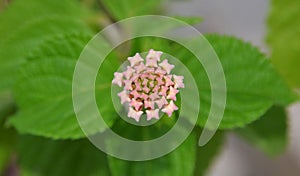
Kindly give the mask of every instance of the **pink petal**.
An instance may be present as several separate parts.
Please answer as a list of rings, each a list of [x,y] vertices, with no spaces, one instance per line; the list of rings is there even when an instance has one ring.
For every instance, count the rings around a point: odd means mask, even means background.
[[[164,105],[166,105],[168,103],[166,99],[164,98],[166,97],[162,97],[162,98],[154,102],[157,104],[157,105],[160,110]]]
[[[147,100],[149,96],[147,94],[143,93],[142,92],[141,97],[142,99]]]
[[[171,116],[173,112],[173,111],[178,110],[178,107],[174,104],[175,103],[171,100],[169,104],[170,105],[164,106],[166,107],[162,109],[162,112],[165,112],[170,118]]]
[[[141,102],[139,102],[134,99],[132,99],[130,103],[130,107],[131,106],[135,108],[135,110],[139,110],[143,103]]]
[[[167,60],[165,60],[158,65],[160,66],[169,74],[174,67],[174,65],[169,64]]]
[[[158,65],[157,66],[157,61],[158,60],[154,59],[150,58],[152,59],[148,58],[146,60],[146,66],[149,67],[157,67]]]
[[[149,96],[152,101],[153,101],[159,98],[159,95],[157,93],[153,93]]]
[[[155,51],[152,49],[150,49],[148,55],[145,57],[148,59],[154,59],[158,61],[160,61],[160,58],[163,53],[164,52],[159,51]]]
[[[135,67],[136,72],[139,73],[143,72],[146,68],[147,67],[143,64],[145,63],[141,63],[136,66]]]
[[[175,88],[184,88],[184,83],[183,82],[184,76],[181,76],[173,75],[175,86]]]
[[[176,101],[176,95],[179,91],[176,89],[172,87],[170,87],[170,89],[169,93],[167,97],[167,99],[171,99],[175,101]]]
[[[134,90],[129,94],[134,95],[132,96],[136,99],[142,96],[135,90]]]
[[[155,71],[155,73],[163,75],[167,73],[167,72],[160,67],[158,67]]]
[[[139,54],[138,52],[136,55],[132,57],[128,57],[128,59],[132,67],[133,66],[137,65],[141,62],[145,60],[139,55]]]
[[[133,74],[135,71],[132,67],[128,66],[127,65],[127,70],[124,72],[123,73],[126,78],[126,79],[130,79]]]
[[[118,85],[120,88],[122,86],[123,82],[123,74],[121,73],[115,72],[114,75],[114,80],[113,78],[112,83]]]
[[[171,76],[166,76],[164,77],[165,81],[165,85],[168,86],[174,85],[173,81],[171,80]]]
[[[167,96],[167,91],[169,88],[165,86],[161,86],[161,91],[160,89],[159,94],[163,96]]]
[[[142,111],[135,111],[133,108],[129,107],[129,110],[127,116],[132,118],[136,120],[138,123],[140,119],[140,118],[143,113]]]
[[[144,87],[143,90],[146,94],[147,93],[151,90],[147,87]]]
[[[156,110],[146,110],[147,118],[148,121],[152,119],[152,118],[159,119],[159,109],[154,109]]]
[[[132,90],[132,81],[130,80],[125,80],[124,82],[125,84],[124,89],[127,90]]]
[[[158,84],[159,85],[163,85],[164,83],[162,79],[162,77],[157,77],[156,80]]]
[[[126,91],[124,89],[122,92],[118,93],[118,95],[121,99],[121,104],[124,104],[125,102],[129,102],[130,100]]]
[[[154,108],[154,102],[152,101],[144,101],[145,106],[144,104],[145,108],[155,109]]]

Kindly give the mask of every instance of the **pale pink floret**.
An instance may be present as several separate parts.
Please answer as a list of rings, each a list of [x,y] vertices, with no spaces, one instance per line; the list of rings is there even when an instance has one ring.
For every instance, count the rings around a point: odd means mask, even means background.
[[[165,85],[168,87],[174,85],[174,82],[172,80],[172,76],[166,76],[164,77],[165,81]]]
[[[167,91],[170,89],[166,86],[162,86],[160,92],[159,90],[159,95],[166,96],[167,96]]]
[[[146,85],[143,89],[143,90],[145,93],[149,93],[150,89],[150,87],[149,89]]]
[[[140,84],[136,84],[135,87],[136,85],[135,90],[140,91],[142,91],[141,85]]]
[[[174,104],[175,103],[171,100],[169,104],[162,109],[162,112],[165,112],[170,118],[171,116],[173,112],[173,111],[178,110],[178,107]]]
[[[155,73],[165,75],[166,73],[167,72],[160,67],[158,67],[155,71]]]
[[[156,85],[152,90],[154,92],[159,92],[160,86]],[[159,95],[161,94],[156,94]]]
[[[137,65],[143,61],[143,59],[138,52],[134,57],[129,57],[128,59],[130,63],[131,67]]]
[[[150,49],[148,55],[147,54],[146,59],[154,59],[158,61],[160,61],[160,58],[163,53],[164,52],[159,51],[155,51],[152,49]]]
[[[147,118],[147,120],[151,120],[152,118],[159,119],[159,109],[154,109],[156,110],[146,110]]]
[[[140,119],[140,118],[143,113],[143,111],[136,111],[131,107],[129,107],[129,110],[127,116],[132,118],[136,120],[138,123]]]
[[[144,103],[140,102],[136,101],[138,100],[132,99],[129,105],[133,107],[134,107],[135,110],[139,110],[140,108],[143,104]]]
[[[127,66],[127,70],[124,72],[123,73],[126,79],[130,79],[134,73],[135,71],[135,69],[134,69],[129,66]]]
[[[130,100],[128,95],[126,91],[124,89],[122,92],[118,93],[118,97],[119,96],[121,100],[121,104],[124,104],[125,102],[129,102]]]
[[[157,77],[156,80],[160,86],[161,85],[164,84],[163,79],[162,81],[162,77]]]
[[[137,53],[134,57],[129,57],[130,66],[127,66],[127,69],[122,73],[115,73],[112,83],[117,85],[121,87],[123,86],[123,91],[117,94],[121,100],[121,104],[128,103],[129,106],[128,111],[128,117],[135,119],[138,123],[143,113],[147,114],[147,120],[155,119],[159,119],[159,111],[166,113],[170,117],[174,111],[178,110],[178,108],[174,103],[176,100],[176,96],[179,92],[178,88],[184,88],[183,76],[171,75],[170,73],[174,67],[174,65],[168,63],[168,60],[164,60],[160,63],[160,58],[163,53],[159,51],[155,51],[151,49],[148,54],[146,58],[146,64],[144,59]]]
[[[147,108],[154,109],[154,102],[152,101],[144,101],[144,107]]]
[[[147,100],[149,96],[150,95],[148,95],[144,93],[142,93],[140,97],[141,98],[145,100]]]
[[[175,66],[170,64],[169,64],[167,60],[164,60],[163,62],[159,64],[167,73],[168,75],[171,71]]]
[[[133,90],[130,94],[134,97],[133,98],[137,99],[137,98],[141,97],[141,96],[140,92],[139,94],[137,90]]]
[[[135,66],[136,73],[141,73],[142,71],[146,70],[146,65],[145,67],[144,63],[140,63],[139,65]]]
[[[146,60],[146,66],[149,67],[157,67],[157,60],[156,59],[148,58]]]
[[[115,72],[114,74],[114,78],[112,82],[114,84],[118,85],[120,88],[122,86],[123,80],[123,74],[121,73]]]
[[[178,88],[184,88],[184,84],[183,81],[184,77],[182,76],[173,75],[175,86],[173,87]]]
[[[167,97],[167,99],[170,99],[176,101],[176,94],[180,91],[172,87],[170,87],[169,93]]]
[[[134,73],[130,79],[132,82],[138,81],[136,80],[140,77],[139,74]]]
[[[124,86],[125,84],[124,89],[127,90],[132,90],[132,81],[130,80],[124,80]]]
[[[155,102],[157,105],[160,110],[164,105],[168,104],[168,103],[165,97],[163,97],[160,99],[155,101]]]
[[[158,94],[151,94],[149,97],[152,101],[156,100],[160,98]]]

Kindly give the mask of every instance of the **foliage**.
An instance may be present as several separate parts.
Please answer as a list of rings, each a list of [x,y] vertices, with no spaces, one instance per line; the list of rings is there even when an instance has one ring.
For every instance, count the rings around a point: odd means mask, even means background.
[[[287,142],[287,118],[284,108],[295,100],[295,96],[291,91],[272,64],[276,66],[292,86],[298,88],[300,81],[296,76],[298,72],[297,66],[299,53],[297,49],[298,43],[295,37],[299,31],[297,27],[299,23],[296,19],[298,2],[290,0],[291,5],[274,0],[269,23],[270,34],[268,40],[272,48],[272,61],[268,60],[264,54],[250,44],[233,37],[223,36],[215,34],[206,36],[219,57],[224,70],[227,87],[227,99],[224,117],[220,125],[220,129],[212,140],[204,147],[197,147],[197,140],[206,121],[211,105],[211,86],[204,68],[191,52],[177,43],[163,39],[149,37],[139,38],[124,43],[109,54],[95,82],[96,91],[82,85],[86,91],[95,91],[97,104],[108,126],[121,136],[138,140],[146,140],[157,137],[172,128],[178,115],[149,127],[137,127],[121,121],[114,109],[111,99],[111,82],[113,74],[128,56],[137,52],[145,51],[151,48],[171,54],[182,61],[191,72],[195,79],[199,90],[201,106],[197,125],[191,134],[181,146],[165,156],[149,161],[140,162],[124,161],[105,154],[90,144],[77,122],[72,103],[72,87],[73,73],[79,56],[87,43],[97,31],[94,31],[96,24],[101,29],[102,22],[95,22],[99,18],[107,23],[138,15],[163,14],[162,0],[100,0],[99,4],[101,13],[94,13],[94,9],[89,9],[79,1],[67,0],[26,0],[15,0],[6,6],[0,5],[4,10],[0,15],[0,122],[0,174],[5,168],[12,157],[17,156],[21,175],[27,176],[52,175],[113,175],[171,175],[204,175],[215,157],[221,149],[226,131],[232,130],[269,155],[276,155],[283,151]],[[107,131],[106,127],[95,124],[87,119],[83,124],[89,127],[86,135]],[[200,24],[202,18],[177,16],[174,17],[192,25]],[[277,13],[282,6],[287,10]],[[94,50],[95,54],[102,50]],[[289,41],[291,46],[285,45]],[[294,27],[292,31],[290,25]]]
[[[300,21],[298,20],[300,16],[300,1],[296,0],[289,0],[284,2],[277,0],[272,0],[272,4],[268,20],[268,31],[267,42],[269,43],[271,52],[272,54],[271,59],[274,64],[287,81],[289,85],[298,90],[299,90],[300,86],[300,68],[299,70],[300,61],[299,57],[300,53],[299,47],[300,47],[299,39],[300,33]]]
[[[258,120],[244,128],[238,129],[237,128],[236,132],[255,146],[259,148],[267,154],[271,156],[277,155],[284,151],[288,141],[288,137],[287,130],[288,126],[287,121],[287,117],[284,108],[280,107],[274,106],[265,114]]]

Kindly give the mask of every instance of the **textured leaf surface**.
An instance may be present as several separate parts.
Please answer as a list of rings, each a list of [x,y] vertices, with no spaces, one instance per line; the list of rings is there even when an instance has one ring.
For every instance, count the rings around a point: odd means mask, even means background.
[[[273,156],[279,154],[284,151],[288,141],[287,126],[287,115],[283,107],[273,107],[260,119],[242,129],[237,129],[236,132],[243,137],[253,145],[257,147],[267,154]]]
[[[210,143],[203,147],[198,147],[197,142],[197,138],[200,133],[199,129],[197,133],[195,129],[190,135],[179,147],[170,153],[160,158],[155,159],[148,161],[138,162],[126,161],[114,158],[115,157],[109,157],[109,165],[113,176],[124,175],[133,175],[131,176],[142,175],[150,176],[155,175],[166,176],[173,175],[177,176],[183,175],[190,176],[195,175],[199,176],[204,175],[205,171],[209,168],[209,165],[213,160],[222,145],[223,137],[222,133],[218,132],[216,136],[210,141]],[[139,140],[147,140],[154,139],[158,137],[163,135],[176,121],[169,118],[165,118],[158,122],[155,126],[145,127],[135,127],[131,125],[122,123],[118,123],[114,126],[113,130],[120,135],[128,139]]]
[[[221,123],[219,127],[222,129],[240,127],[250,123],[262,116],[273,104],[286,105],[294,100],[294,96],[288,87],[270,63],[260,51],[249,44],[235,38],[231,37],[212,35],[214,36],[207,36],[207,38],[218,55],[224,71],[227,85],[227,97],[225,113]],[[137,40],[143,47],[137,49],[146,50],[153,48],[157,50],[161,50],[174,56],[182,61],[189,69],[193,75],[198,85],[200,96],[200,116],[198,122],[199,126],[204,126],[208,116],[211,102],[211,89],[209,81],[205,71],[203,67],[197,59],[187,50],[182,46],[159,39],[152,39]]]
[[[286,105],[292,102],[295,98],[295,97],[286,84],[271,64],[260,51],[249,44],[231,37],[208,36],[208,39],[214,48],[220,59],[225,73],[227,88],[227,104],[223,120],[220,127],[225,128],[229,127],[242,126],[255,120],[262,116],[273,104],[280,105]],[[203,99],[206,99],[205,94]]]
[[[299,22],[300,14],[300,1],[296,0],[281,1],[279,0],[272,0],[270,12],[268,20],[268,35],[267,40],[270,46],[271,52],[272,54],[271,59],[274,64],[279,70],[290,85],[297,89],[300,89],[300,58],[299,60],[300,54],[300,36],[300,20]]]
[[[48,139],[30,136],[21,136],[18,145],[19,163],[22,176],[67,176],[65,175],[80,176],[84,175],[87,176],[97,176],[101,175],[105,176],[109,175],[109,172],[106,161],[106,155],[100,151],[91,144],[87,140],[63,141],[53,141]]]
[[[109,158],[109,166],[111,169],[112,176],[126,175],[137,176],[143,175],[148,176],[156,175],[165,176],[173,175],[175,176],[179,176],[183,175],[190,176],[193,174],[196,153],[197,141],[195,134],[191,134],[189,138],[186,139],[184,143],[171,153],[164,156],[160,158],[148,161],[142,161],[138,162],[126,161],[110,157]],[[155,130],[149,130],[148,135],[156,132],[159,130],[153,131]],[[136,130],[131,132],[131,134],[136,133]],[[144,129],[144,135],[147,135]],[[130,128],[128,128],[127,133]]]
[[[1,38],[0,45],[1,50],[0,51],[0,91],[10,89],[15,79],[16,70],[19,68],[19,64],[24,62],[25,55],[42,42],[42,41],[55,35],[59,35],[76,31],[90,31],[83,23],[81,19],[82,19],[85,14],[81,8],[76,2],[69,0],[56,1],[48,0],[43,1],[35,0],[21,1],[23,0],[17,0],[12,2],[0,16],[0,34]]]
[[[135,0],[101,0],[101,1],[104,6],[115,19],[118,20],[135,16],[152,14],[157,11],[157,7],[159,6],[162,1],[163,0],[149,0],[145,1]]]
[[[89,35],[77,34],[71,34],[69,35],[52,39],[39,46],[37,50],[30,55],[27,62],[23,64],[19,76],[15,89],[16,100],[20,108],[20,110],[14,117],[10,119],[10,123],[14,125],[19,132],[23,133],[27,133],[54,138],[80,138],[85,136],[80,128],[74,113],[72,98],[72,86],[73,74],[77,60],[81,51],[91,37]],[[110,84],[111,80],[109,80],[109,86],[103,86],[104,82],[97,82],[96,85],[97,91],[101,92],[99,96],[102,97],[99,101],[103,104],[102,108],[110,111],[113,107],[106,108],[105,97],[110,95]],[[83,124],[89,127],[87,133],[90,134],[104,130],[104,126],[99,126],[88,119]],[[107,115],[107,122],[110,126],[114,119]],[[83,96],[87,91],[95,91],[90,88],[86,88],[85,92],[82,92]],[[106,71],[113,68],[111,67],[107,67]]]

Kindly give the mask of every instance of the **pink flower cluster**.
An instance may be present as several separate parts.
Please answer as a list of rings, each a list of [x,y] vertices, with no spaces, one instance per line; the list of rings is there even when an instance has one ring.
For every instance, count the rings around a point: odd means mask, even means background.
[[[146,63],[144,60],[138,53],[134,56],[128,58],[131,66],[127,66],[127,70],[121,73],[117,72],[114,73],[114,78],[112,83],[125,88],[118,95],[121,100],[121,104],[128,103],[129,105],[128,115],[127,116],[134,119],[138,122],[142,114],[145,113],[147,114],[147,120],[151,120],[152,118],[159,119],[159,112],[160,110],[165,113],[170,117],[174,111],[178,110],[178,108],[174,103],[176,100],[176,95],[179,91],[178,88],[184,88],[184,84],[183,81],[184,77],[170,74],[171,71],[174,67],[174,65],[169,64],[167,59],[161,62],[161,55],[164,54],[160,51],[155,51],[151,49],[146,57]]]

